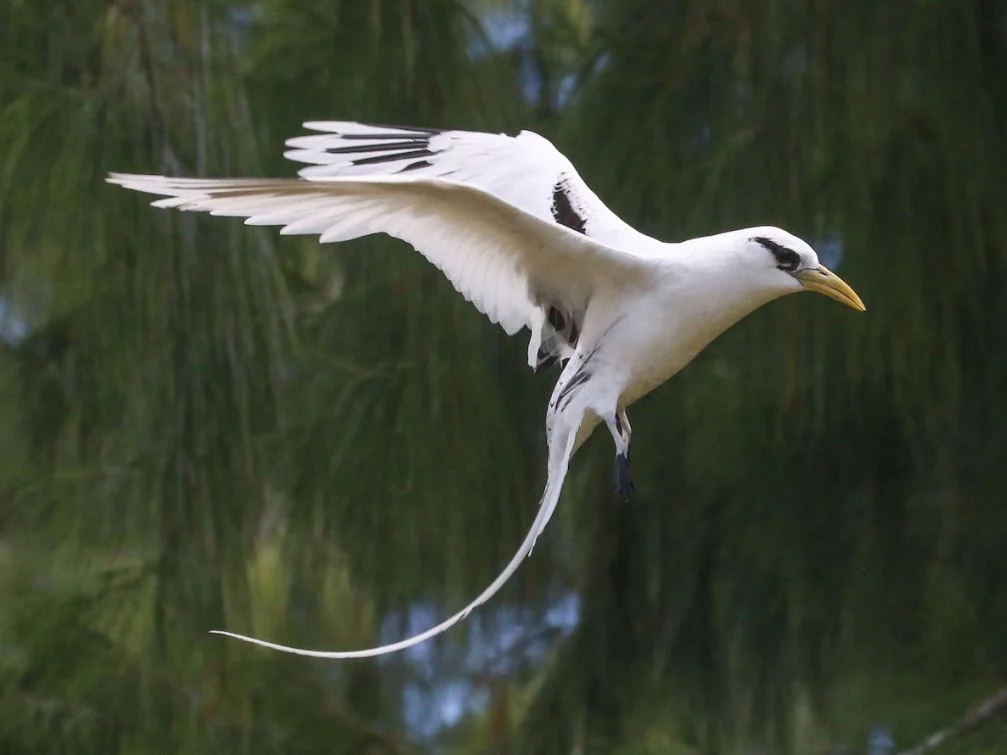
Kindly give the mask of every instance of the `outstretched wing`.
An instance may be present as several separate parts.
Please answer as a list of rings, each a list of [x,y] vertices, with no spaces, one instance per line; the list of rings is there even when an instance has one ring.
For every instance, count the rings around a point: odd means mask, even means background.
[[[281,234],[318,234],[321,242],[338,242],[381,232],[408,242],[444,273],[458,291],[510,335],[526,326],[532,329],[534,340],[541,337],[549,308],[558,307],[567,312],[583,312],[593,291],[645,280],[652,269],[648,260],[602,244],[555,223],[544,221],[474,186],[439,179],[391,176],[332,179],[320,182],[292,179],[197,179],[142,175],[111,174],[108,180],[134,190],[166,196],[153,205],[247,218],[247,225],[282,225]]]
[[[340,121],[324,122],[305,122],[304,127],[321,133],[288,139],[286,158],[312,165],[298,172],[304,179],[321,181],[339,177],[401,174],[410,176],[443,178],[480,188],[544,221],[559,224],[608,246],[628,250],[638,254],[660,253],[661,243],[635,230],[609,209],[586,184],[569,160],[547,139],[527,130],[515,136],[469,131],[374,125]]]

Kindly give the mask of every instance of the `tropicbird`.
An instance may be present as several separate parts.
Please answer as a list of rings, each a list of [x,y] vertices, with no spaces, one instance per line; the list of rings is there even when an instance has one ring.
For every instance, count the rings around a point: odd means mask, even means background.
[[[862,312],[866,307],[848,284],[821,264],[812,246],[778,227],[754,227],[668,244],[636,231],[613,213],[584,182],[570,161],[546,138],[526,130],[514,136],[457,130],[316,121],[303,124],[312,134],[288,140],[286,157],[309,165],[293,179],[204,179],[111,173],[108,182],[163,197],[152,205],[243,218],[249,226],[282,225],[281,234],[317,234],[323,244],[383,233],[406,242],[444,273],[457,290],[510,336],[529,328],[528,363],[534,370],[556,362],[563,366],[546,411],[547,480],[536,517],[515,555],[496,579],[464,609],[429,630],[395,643],[357,651],[310,651],[219,630],[214,632],[291,654],[340,659],[371,657],[405,649],[446,631],[496,594],[530,552],[556,508],[571,456],[602,421],[615,443],[617,486],[625,499],[630,491],[628,464],[631,429],[625,409],[681,370],[702,348],[740,319],[771,300],[803,290],[816,291]]]

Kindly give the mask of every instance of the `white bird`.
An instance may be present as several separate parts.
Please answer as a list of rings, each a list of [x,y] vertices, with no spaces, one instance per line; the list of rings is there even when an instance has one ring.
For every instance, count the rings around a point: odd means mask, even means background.
[[[598,424],[605,423],[615,443],[618,490],[629,496],[628,460],[631,432],[625,409],[681,370],[701,349],[734,323],[769,301],[802,290],[816,291],[863,312],[864,304],[850,286],[820,263],[813,248],[796,236],[774,227],[751,228],[666,244],[633,229],[606,207],[578,174],[571,162],[543,137],[528,131],[512,135],[340,122],[308,122],[304,127],[317,133],[288,140],[288,159],[310,164],[292,179],[203,179],[110,173],[109,182],[164,197],[152,205],[247,218],[246,225],[282,225],[281,234],[313,234],[326,244],[383,232],[408,243],[444,273],[457,290],[509,335],[529,328],[528,364],[534,369],[559,361],[563,368],[546,410],[547,483],[530,531],[502,573],[462,611],[427,631],[395,643],[358,651],[310,651],[222,631],[217,633],[293,654],[340,659],[376,656],[408,648],[449,629],[502,588],[530,552],[557,505],[570,458]]]

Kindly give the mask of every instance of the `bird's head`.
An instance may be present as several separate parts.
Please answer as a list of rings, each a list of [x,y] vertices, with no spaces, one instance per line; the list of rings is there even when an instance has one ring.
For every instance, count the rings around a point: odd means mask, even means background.
[[[757,277],[766,289],[777,290],[782,294],[808,290],[823,294],[858,311],[865,311],[866,307],[853,289],[840,277],[821,264],[814,249],[801,239],[781,229],[772,227],[758,227],[732,232],[739,244],[736,248],[735,261],[745,268],[751,276]]]

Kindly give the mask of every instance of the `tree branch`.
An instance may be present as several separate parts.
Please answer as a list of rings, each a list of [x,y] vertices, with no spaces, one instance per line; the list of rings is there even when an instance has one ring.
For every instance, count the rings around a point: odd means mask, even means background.
[[[954,738],[972,733],[988,723],[999,714],[1007,713],[1007,686],[986,700],[955,723],[934,733],[914,748],[900,752],[898,755],[925,755],[932,752]]]

